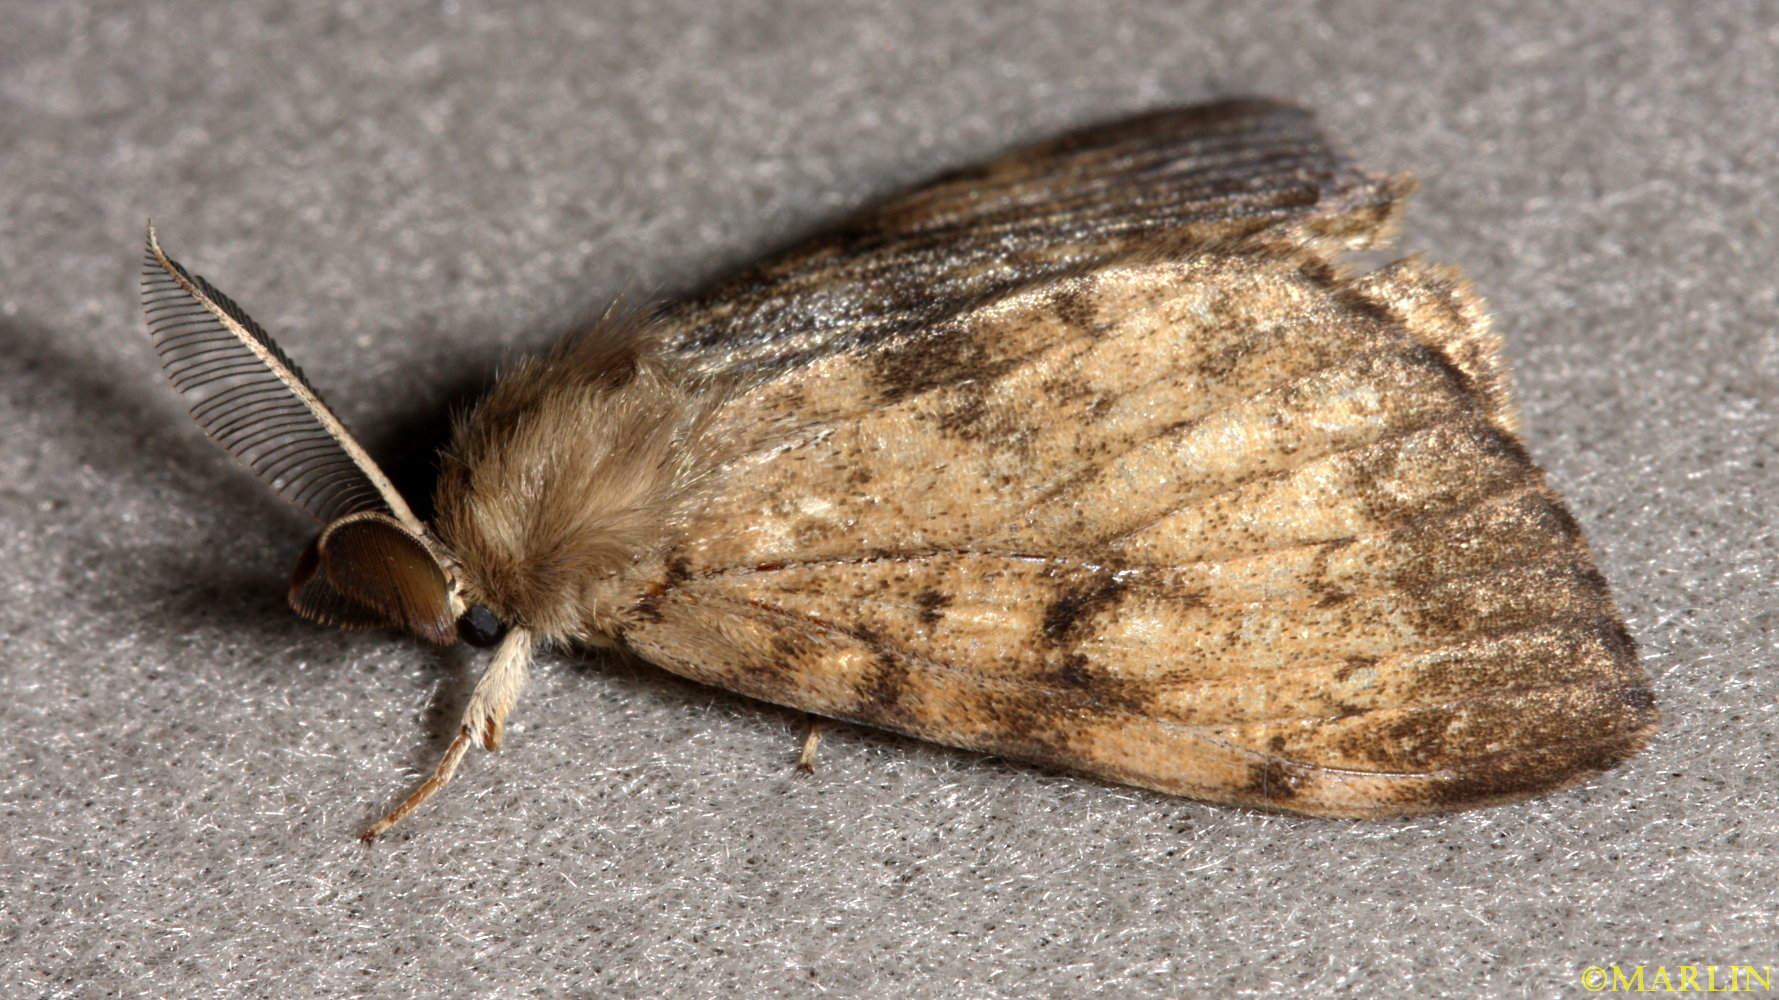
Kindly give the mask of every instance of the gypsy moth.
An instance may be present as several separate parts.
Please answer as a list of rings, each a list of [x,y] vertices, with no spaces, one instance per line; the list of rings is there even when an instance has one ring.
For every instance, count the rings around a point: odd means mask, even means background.
[[[459,426],[443,461],[432,526],[420,522],[275,344],[233,303],[167,257],[150,231],[144,295],[158,350],[199,425],[325,528],[299,559],[290,601],[305,616],[350,628],[398,626],[430,639],[499,646],[446,757],[428,783],[366,834],[374,837],[445,784],[471,744],[495,749],[536,645],[611,645],[690,678],[808,711],[1204,800],[1334,816],[1400,816],[1507,802],[1580,781],[1637,753],[1658,723],[1631,641],[1575,524],[1518,442],[1506,372],[1480,300],[1456,271],[1411,258],[1361,276],[1340,263],[1343,250],[1382,245],[1412,183],[1362,172],[1331,151],[1303,111],[1266,101],[1235,101],[1144,116],[1080,132],[941,179],[685,302],[577,337],[510,372]]]

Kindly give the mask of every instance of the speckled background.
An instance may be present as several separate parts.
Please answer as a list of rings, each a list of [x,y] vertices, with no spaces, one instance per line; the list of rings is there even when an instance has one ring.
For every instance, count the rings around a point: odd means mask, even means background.
[[[7,997],[837,997],[1568,996],[1590,966],[1779,965],[1775,638],[1779,339],[1776,316],[1779,18],[1767,4],[1321,3],[780,3],[170,3],[0,0],[0,916],[0,995]],[[146,344],[135,292],[143,221],[273,330],[347,419],[402,477],[424,470],[446,413],[514,352],[536,348],[615,295],[674,294],[931,172],[1080,123],[1241,92],[1307,102],[1367,165],[1421,175],[1403,246],[1464,264],[1492,302],[1516,363],[1530,446],[1574,504],[1644,650],[1668,723],[1648,754],[1592,785],[1520,806],[1435,819],[1369,824],[1291,819],[1197,805],[847,727],[832,731],[816,778],[790,773],[799,718],[627,663],[546,657],[498,758],[473,758],[449,794],[371,851],[351,839],[429,764],[479,662],[382,635],[331,634],[283,608],[283,580],[309,529],[191,427]]]

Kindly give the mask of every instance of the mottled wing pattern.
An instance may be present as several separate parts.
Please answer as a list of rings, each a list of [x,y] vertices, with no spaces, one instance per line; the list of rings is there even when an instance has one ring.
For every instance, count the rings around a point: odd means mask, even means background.
[[[730,403],[721,424],[750,450],[692,526],[665,582],[619,637],[642,657],[694,678],[797,708],[1192,797],[1327,815],[1397,815],[1465,808],[1523,797],[1580,780],[1635,754],[1656,726],[1656,712],[1627,635],[1575,524],[1512,435],[1512,412],[1480,306],[1453,273],[1410,260],[1363,279],[1347,278],[1320,257],[1271,244],[1249,251],[1111,264],[1018,291],[914,335],[790,370]]]
[[[1024,284],[1083,270],[1143,246],[1161,244],[1208,246],[1293,220],[1357,247],[1384,230],[1409,180],[1367,175],[1331,150],[1306,110],[1270,101],[1247,99],[1158,112],[1077,132],[943,177],[669,309],[663,318],[666,341],[713,370],[779,370],[835,352],[859,349],[895,334],[926,327]]]

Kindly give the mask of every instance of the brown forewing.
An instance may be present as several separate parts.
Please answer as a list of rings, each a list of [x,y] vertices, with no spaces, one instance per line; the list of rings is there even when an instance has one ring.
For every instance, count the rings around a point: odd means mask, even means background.
[[[1394,815],[1465,808],[1518,798],[1578,781],[1638,752],[1658,720],[1631,644],[1574,523],[1514,438],[1505,378],[1479,303],[1453,272],[1409,261],[1357,280],[1276,233],[1227,251],[1108,264],[1033,285],[929,327],[791,369],[727,405],[718,427],[747,451],[691,526],[665,580],[627,621],[619,639],[642,656],[682,674],[785,705],[1197,798],[1328,815]]]
[[[709,371],[778,371],[834,353],[852,351],[942,322],[957,312],[1036,281],[1056,279],[1130,253],[1163,245],[1206,247],[1291,222],[1352,246],[1368,245],[1387,229],[1411,180],[1364,173],[1332,148],[1305,109],[1265,99],[1241,98],[1192,107],[1157,111],[1071,133],[939,178],[669,308],[661,318],[664,342]]]

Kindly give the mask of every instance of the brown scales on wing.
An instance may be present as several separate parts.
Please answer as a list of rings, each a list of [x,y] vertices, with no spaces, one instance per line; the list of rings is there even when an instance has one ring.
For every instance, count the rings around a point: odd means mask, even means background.
[[[1193,107],[1163,110],[1077,131],[950,174],[869,210],[779,256],[668,308],[661,330],[668,343],[715,370],[775,369],[863,347],[942,322],[959,309],[1164,244],[1201,247],[1230,242],[1290,221],[1350,247],[1367,246],[1388,232],[1412,183],[1406,176],[1378,177],[1361,171],[1333,151],[1305,109],[1263,99],[1237,99]]]
[[[1507,430],[1499,368],[1485,331],[1438,325],[1481,314],[1447,272],[1411,263],[1356,282],[1304,255],[1279,257],[1272,243],[1189,259],[1112,265],[1069,280],[1074,316],[1055,311],[1056,289],[1040,287],[958,317],[947,328],[860,356],[833,356],[736,399],[717,424],[739,436],[795,394],[799,424],[729,470],[721,491],[692,522],[681,551],[686,576],[622,633],[626,645],[669,669],[772,701],[1193,797],[1335,815],[1396,815],[1483,805],[1570,784],[1637,752],[1657,722],[1652,702],[1610,598],[1573,523]],[[836,489],[861,467],[869,486]]]

